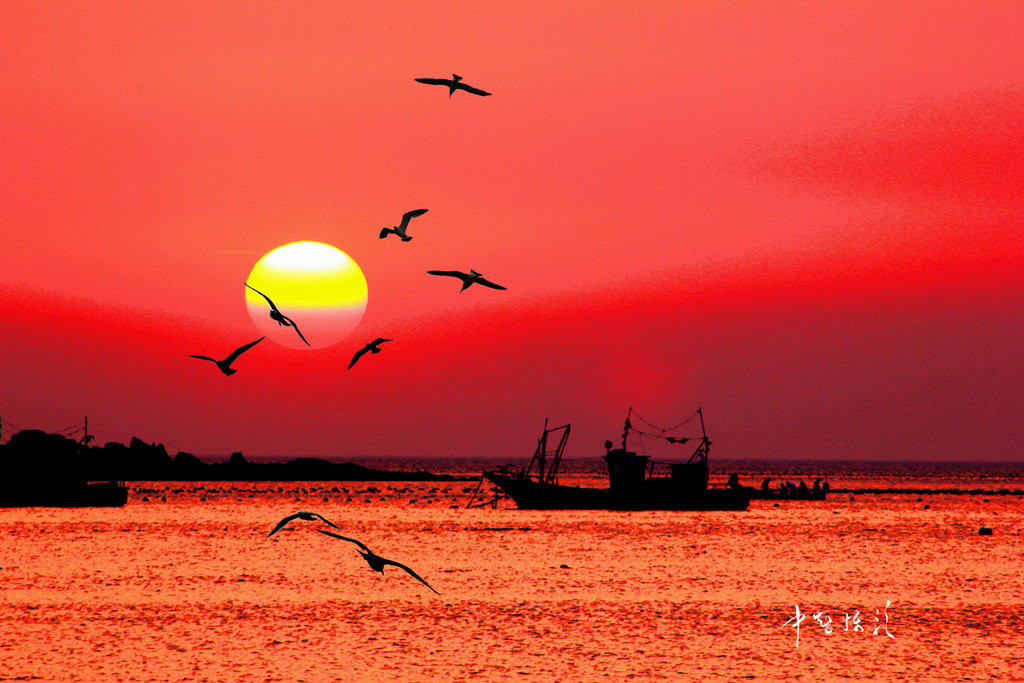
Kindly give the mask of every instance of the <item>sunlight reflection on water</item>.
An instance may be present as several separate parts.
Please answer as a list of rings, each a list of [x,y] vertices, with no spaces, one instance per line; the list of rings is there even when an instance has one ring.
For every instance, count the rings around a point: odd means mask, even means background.
[[[464,510],[474,486],[469,483],[137,483],[128,506],[117,509],[0,509],[0,679],[30,676],[63,681],[137,680],[340,681],[784,680],[799,672],[806,679],[877,676],[881,680],[959,680],[967,665],[978,678],[1020,675],[1024,619],[1020,500],[1016,497],[872,495],[831,497],[827,502],[754,502],[746,513],[521,512],[511,507]],[[264,538],[278,519],[298,509],[316,510],[377,552],[411,566],[442,594],[439,598],[402,571],[372,572],[350,544],[316,534],[312,523],[298,521],[270,539]],[[797,604],[803,613],[827,611],[836,622],[859,609],[867,632],[825,632],[809,620],[802,625],[798,649],[793,629],[784,625]],[[887,602],[893,639],[873,634],[875,611]],[[977,536],[981,525],[994,529],[991,537]]]

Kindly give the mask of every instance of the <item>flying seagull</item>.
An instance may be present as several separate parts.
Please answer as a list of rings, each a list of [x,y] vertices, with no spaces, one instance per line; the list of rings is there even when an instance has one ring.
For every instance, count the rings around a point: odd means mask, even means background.
[[[274,320],[278,322],[279,326],[288,326],[293,327],[301,339],[309,346],[309,342],[304,337],[294,321],[281,313],[271,299],[266,295],[245,283],[245,286],[251,289],[261,296],[267,301],[271,308],[270,317]]]
[[[224,360],[217,360],[208,356],[185,354],[186,356],[199,359],[207,360],[215,363],[220,370],[226,375],[230,376],[238,371],[230,366],[240,355],[264,339],[266,337],[261,337],[260,339],[240,347],[235,350]]]
[[[437,591],[430,586],[426,581],[410,568],[398,562],[381,557],[375,554],[367,548],[364,544],[357,540],[338,535],[322,529],[315,529],[321,533],[342,540],[348,541],[357,545],[360,553],[363,558],[373,570],[379,572],[383,575],[383,570],[386,565],[390,565],[395,566],[407,572],[413,577],[425,585],[436,594],[441,595]]]
[[[339,530],[339,527],[317,513],[303,511],[299,511],[282,519],[266,537],[268,538],[276,533],[293,520],[298,519],[309,521],[314,521],[319,520]]]
[[[472,94],[483,96],[489,96],[491,93],[469,86],[462,82],[462,77],[453,73],[452,79],[436,78],[416,78],[416,82],[432,85],[441,85],[449,87],[449,98],[458,89],[464,90]]]
[[[379,235],[380,239],[384,239],[390,234],[396,234],[403,242],[410,241],[413,237],[407,236],[406,232],[410,219],[422,215],[428,211],[427,209],[418,209],[404,213],[400,225],[393,228],[383,228]]]
[[[389,339],[377,338],[372,342],[368,343],[362,348],[355,353],[347,369],[351,369],[362,356],[368,352],[373,354],[377,354],[381,352],[380,345],[381,343],[393,341]]]
[[[491,282],[483,278],[481,274],[471,269],[469,275],[458,271],[450,271],[430,270],[427,274],[455,277],[461,279],[463,283],[459,293],[475,283],[499,290],[506,290],[507,288]]]

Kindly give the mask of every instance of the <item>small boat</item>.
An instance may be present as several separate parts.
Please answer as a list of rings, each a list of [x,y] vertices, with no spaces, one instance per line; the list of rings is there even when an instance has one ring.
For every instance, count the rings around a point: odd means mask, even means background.
[[[799,485],[795,485],[788,481],[781,484],[777,487],[770,487],[771,478],[766,478],[762,483],[760,488],[744,486],[739,483],[737,474],[732,474],[727,484],[730,488],[739,489],[745,491],[751,500],[806,500],[821,501],[825,500],[829,487],[828,483],[821,484],[822,478],[817,478],[811,488],[807,487],[805,483],[801,481]]]
[[[483,472],[481,482],[487,480],[524,510],[602,510],[731,511],[746,510],[749,504],[749,496],[745,490],[709,487],[707,458],[711,442],[706,435],[702,413],[699,408],[692,417],[699,417],[702,435],[694,452],[685,462],[655,463],[649,456],[626,450],[627,435],[633,430],[630,420],[632,408],[626,418],[622,446],[615,449],[610,441],[605,443],[606,452],[603,457],[608,467],[609,487],[601,488],[562,485],[558,481],[558,470],[571,425],[548,429],[547,422],[530,465],[525,471],[514,472],[508,467]],[[558,444],[553,451],[548,451],[548,435],[560,431],[561,435]],[[682,443],[690,439],[667,437],[662,434],[646,434],[675,443]],[[668,475],[654,475],[655,464],[669,465]],[[548,466],[548,456],[553,456]]]
[[[821,501],[826,500],[827,489],[783,489],[781,488],[765,489],[750,487],[743,487],[748,493],[751,500],[808,500]]]

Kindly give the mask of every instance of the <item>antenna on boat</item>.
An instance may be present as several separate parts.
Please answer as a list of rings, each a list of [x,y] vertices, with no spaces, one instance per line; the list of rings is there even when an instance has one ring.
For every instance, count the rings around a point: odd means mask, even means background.
[[[538,481],[544,481],[545,471],[544,473],[548,427],[548,418],[545,418],[543,435],[540,438],[537,450],[536,452],[538,465]]]
[[[702,431],[702,439],[695,452],[690,458],[688,462],[701,461],[706,462],[711,442],[707,437],[701,408],[699,406],[696,412],[700,419]]]
[[[630,421],[630,417],[632,413],[632,407],[630,407],[625,420],[624,426],[624,430],[622,440],[622,450],[625,451],[626,447],[628,434],[632,426]]]

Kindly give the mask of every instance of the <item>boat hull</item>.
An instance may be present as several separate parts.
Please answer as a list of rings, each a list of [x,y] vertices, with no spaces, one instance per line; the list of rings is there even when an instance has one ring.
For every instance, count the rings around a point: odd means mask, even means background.
[[[520,509],[529,510],[610,510],[633,511],[655,510],[666,511],[730,511],[747,510],[750,498],[745,492],[729,489],[714,489],[688,490],[669,478],[652,478],[634,487],[613,489],[563,486],[486,471],[484,476],[514,500]]]
[[[127,488],[114,482],[98,482],[73,487],[44,489],[30,489],[18,491],[6,491],[0,494],[0,508],[25,507],[58,507],[67,508],[90,507],[121,507],[127,503],[128,495]]]

